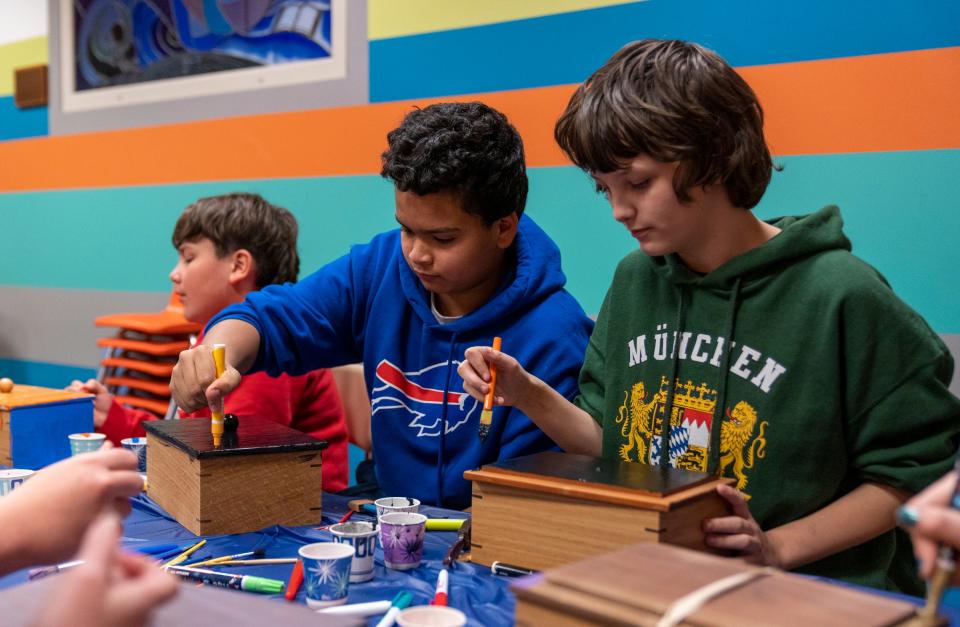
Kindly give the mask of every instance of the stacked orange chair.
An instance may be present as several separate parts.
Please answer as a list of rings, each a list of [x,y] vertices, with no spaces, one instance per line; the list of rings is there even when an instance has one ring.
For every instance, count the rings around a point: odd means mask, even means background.
[[[147,410],[160,417],[173,418],[175,411],[170,399],[169,380],[178,355],[194,343],[202,326],[185,320],[179,296],[173,291],[164,311],[153,313],[125,313],[104,315],[94,319],[97,327],[114,327],[119,330],[116,336],[98,340],[98,345],[106,350],[97,378],[116,396],[116,400],[122,404]]]

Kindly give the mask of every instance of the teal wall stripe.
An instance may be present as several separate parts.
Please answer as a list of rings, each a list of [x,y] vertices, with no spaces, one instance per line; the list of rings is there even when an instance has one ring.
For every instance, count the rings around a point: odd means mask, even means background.
[[[960,299],[951,287],[957,283],[957,271],[960,266],[960,247],[956,245],[957,203],[954,193],[945,182],[955,180],[960,168],[960,150],[826,155],[777,159],[786,169],[774,175],[773,183],[761,203],[758,214],[764,217],[805,213],[827,204],[839,204],[845,223],[845,231],[853,244],[853,252],[882,272],[898,295],[922,314],[934,330],[940,333],[960,334]]]
[[[761,65],[933,48],[960,45],[960,4],[952,0],[905,2],[898,0],[814,0],[780,3],[751,0],[712,2],[704,0],[654,0],[496,24],[372,41],[370,45],[370,100],[376,102],[515,89],[581,82],[625,42],[648,37],[689,39],[713,48],[735,66]]]
[[[377,176],[350,177],[223,182],[157,186],[0,194],[0,211],[6,233],[17,233],[17,237],[5,238],[0,263],[0,284],[27,286],[136,291],[170,291],[168,275],[177,258],[170,239],[174,225],[183,208],[199,197],[237,191],[258,192],[276,204],[290,208],[300,223],[301,268],[314,268],[343,254],[350,243],[365,241],[380,231],[394,226],[392,185]]]
[[[0,141],[48,135],[48,110],[47,106],[20,109],[15,106],[13,96],[0,96]]]
[[[0,194],[0,214],[16,237],[6,239],[0,262],[0,281],[11,285],[112,290],[169,291],[168,272],[176,258],[168,237],[180,209],[198,196],[241,189],[255,191],[291,209],[300,221],[302,266],[305,273],[346,252],[351,243],[367,241],[373,234],[394,226],[391,185],[377,176],[273,180],[116,189]],[[954,291],[944,288],[955,283],[955,271],[960,265],[960,249],[953,240],[956,202],[943,181],[951,180],[960,169],[960,150],[785,157],[778,160],[786,169],[777,174],[757,213],[763,216],[807,213],[832,202],[840,205],[857,254],[880,269],[903,299],[919,310],[939,333],[960,333],[960,308]],[[617,261],[635,245],[627,233],[611,219],[609,209],[580,171],[572,167],[532,168],[528,210],[556,240],[563,253],[569,288],[589,313],[597,312]]]
[[[30,385],[57,388],[66,387],[73,379],[86,380],[97,375],[94,369],[70,365],[15,359],[0,358],[0,377],[8,377],[18,382]]]

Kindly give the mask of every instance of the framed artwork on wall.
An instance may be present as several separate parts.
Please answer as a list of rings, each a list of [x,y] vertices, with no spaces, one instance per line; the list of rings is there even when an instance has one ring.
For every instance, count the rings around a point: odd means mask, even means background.
[[[342,0],[51,0],[51,83],[55,90],[51,111],[51,133],[75,132],[237,115],[365,103],[368,98],[367,73],[366,2]]]

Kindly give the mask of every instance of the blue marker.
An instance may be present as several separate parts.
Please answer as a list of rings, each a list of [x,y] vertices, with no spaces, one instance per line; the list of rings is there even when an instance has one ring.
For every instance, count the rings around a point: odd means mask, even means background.
[[[126,547],[127,549],[131,549],[136,552],[149,555],[155,555],[167,552],[177,548],[178,545],[170,543],[161,544],[142,546],[134,546]]]
[[[176,556],[182,553],[192,547],[195,543],[177,547],[163,553],[157,554],[153,554],[155,558],[162,561]]]
[[[376,627],[391,627],[395,622],[396,616],[405,608],[409,606],[413,598],[412,593],[405,591],[400,591],[391,602],[391,606],[389,610],[377,624]]]

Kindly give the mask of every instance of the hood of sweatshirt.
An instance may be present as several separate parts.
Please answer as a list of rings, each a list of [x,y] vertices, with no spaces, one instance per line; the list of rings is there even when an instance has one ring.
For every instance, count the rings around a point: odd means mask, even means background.
[[[468,331],[481,331],[493,324],[502,324],[502,320],[520,315],[547,297],[562,289],[566,280],[561,268],[560,252],[557,246],[533,220],[526,216],[521,216],[512,252],[516,260],[515,269],[504,278],[494,296],[479,308],[455,321],[442,325],[444,331],[455,334],[461,334]],[[416,314],[426,326],[440,326],[431,310],[430,295],[401,255],[397,255],[396,262],[404,295]]]
[[[781,229],[780,233],[763,245],[735,257],[708,274],[702,275],[690,270],[675,254],[650,258],[659,273],[674,284],[699,289],[706,289],[720,292],[729,291],[739,282],[742,289],[748,289],[753,283],[780,272],[783,268],[793,265],[799,260],[833,249],[851,250],[851,243],[842,231],[843,223],[838,207],[831,205],[809,215],[775,218],[767,222]]]

